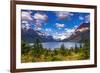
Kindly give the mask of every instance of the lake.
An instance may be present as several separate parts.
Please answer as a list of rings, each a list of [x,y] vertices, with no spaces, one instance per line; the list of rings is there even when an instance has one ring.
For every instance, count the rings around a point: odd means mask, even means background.
[[[52,49],[56,48],[60,48],[61,45],[64,44],[65,48],[69,48],[68,49],[72,47],[74,48],[76,43],[77,47],[81,47],[79,46],[83,43],[70,42],[44,42],[46,43],[42,43],[43,47],[43,48],[47,48],[47,49],[51,48]],[[30,45],[33,45],[31,42]]]

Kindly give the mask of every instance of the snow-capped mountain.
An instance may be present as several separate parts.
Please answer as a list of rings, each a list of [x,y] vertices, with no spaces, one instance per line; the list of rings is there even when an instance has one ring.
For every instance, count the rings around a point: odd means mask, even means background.
[[[76,32],[83,32],[89,30],[90,26],[90,23],[84,23],[80,25],[75,31]]]
[[[27,29],[21,29],[21,39],[25,41],[30,43],[35,41],[37,38],[41,40],[43,42],[48,42],[55,41],[52,36],[47,35],[49,36],[45,35],[46,34],[41,32],[30,28],[30,29],[25,30]]]
[[[90,23],[82,23],[80,26],[75,29],[74,34],[73,34],[68,38],[62,41],[72,41],[81,42],[82,40],[86,40],[84,39],[90,40]]]
[[[31,42],[29,43],[34,42],[34,40],[38,38],[39,39],[43,42],[49,42],[62,41],[73,41],[80,42],[84,39],[88,39],[89,41],[90,35],[90,23],[83,23],[78,27],[77,27],[73,33],[75,33],[66,38],[67,34],[66,35],[65,37],[64,35],[65,39],[61,39],[60,37],[60,39],[56,39],[52,36],[51,35],[47,35],[44,33],[40,31],[35,30],[31,28],[30,29],[26,29],[22,28],[21,31],[21,39],[27,42]]]

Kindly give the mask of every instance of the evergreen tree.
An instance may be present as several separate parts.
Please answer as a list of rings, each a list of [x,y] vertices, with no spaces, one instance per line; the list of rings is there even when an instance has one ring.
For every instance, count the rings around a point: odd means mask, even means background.
[[[66,53],[65,47],[63,43],[60,48],[60,53],[63,55],[67,54]]]
[[[82,45],[82,44],[80,44],[80,48],[84,47]]]
[[[36,49],[43,49],[41,42],[39,39],[36,39],[34,42],[33,48],[34,47]]]
[[[40,40],[38,39],[37,38],[34,42],[33,48],[34,50],[34,55],[39,57],[43,52],[43,47]]]
[[[84,54],[83,55],[84,59],[89,59],[90,55],[90,44],[89,40],[84,40],[83,47],[83,52]]]
[[[60,50],[64,51],[65,49],[65,47],[63,43],[60,48]]]
[[[30,48],[28,44],[29,43],[27,43],[23,41],[21,41],[21,53],[23,54],[27,54],[29,52]]]
[[[77,44],[75,44],[75,53],[77,53],[79,48],[78,49]]]

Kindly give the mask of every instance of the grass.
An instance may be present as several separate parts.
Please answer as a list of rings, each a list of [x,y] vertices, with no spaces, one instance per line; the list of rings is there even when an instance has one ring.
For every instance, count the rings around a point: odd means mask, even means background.
[[[33,62],[42,62],[57,61],[65,61],[80,60],[85,60],[90,58],[90,48],[89,41],[85,40],[84,43],[84,44],[82,47],[81,44],[79,49],[77,46],[76,44],[75,47],[76,48],[69,48],[71,49],[65,48],[64,44],[62,44],[60,48],[56,48],[53,50],[45,48],[44,49],[40,41],[38,40],[37,39],[34,43],[34,45],[30,47],[27,43],[23,42],[21,44],[21,61],[22,63]]]
[[[83,58],[85,53],[81,51],[82,52],[78,51],[76,54],[75,50],[71,51],[70,50],[70,54],[66,54],[69,52],[68,51],[64,51],[65,53],[65,54],[61,54],[58,50],[58,54],[55,54],[54,51],[50,51],[49,49],[49,52],[45,54],[45,51],[44,52],[44,53],[43,53],[38,56],[36,54],[34,57],[34,53],[31,51],[33,50],[30,51],[27,53],[21,55],[21,61],[22,63],[33,62],[43,62],[56,61],[66,61],[79,60],[89,59],[89,57],[87,58]]]

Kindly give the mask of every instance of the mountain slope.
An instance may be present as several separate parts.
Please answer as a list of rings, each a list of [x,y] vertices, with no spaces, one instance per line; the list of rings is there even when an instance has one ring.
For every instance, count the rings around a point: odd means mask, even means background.
[[[35,41],[36,39],[40,39],[42,43],[43,42],[50,42],[55,41],[52,36],[47,36],[43,33],[39,31],[34,30],[30,28],[31,29],[25,30],[27,29],[21,29],[21,40],[25,41],[30,43]]]
[[[78,28],[75,29],[74,34],[73,34],[68,38],[63,41],[68,41],[81,42],[84,40],[90,40],[90,23],[85,23],[81,24]]]

